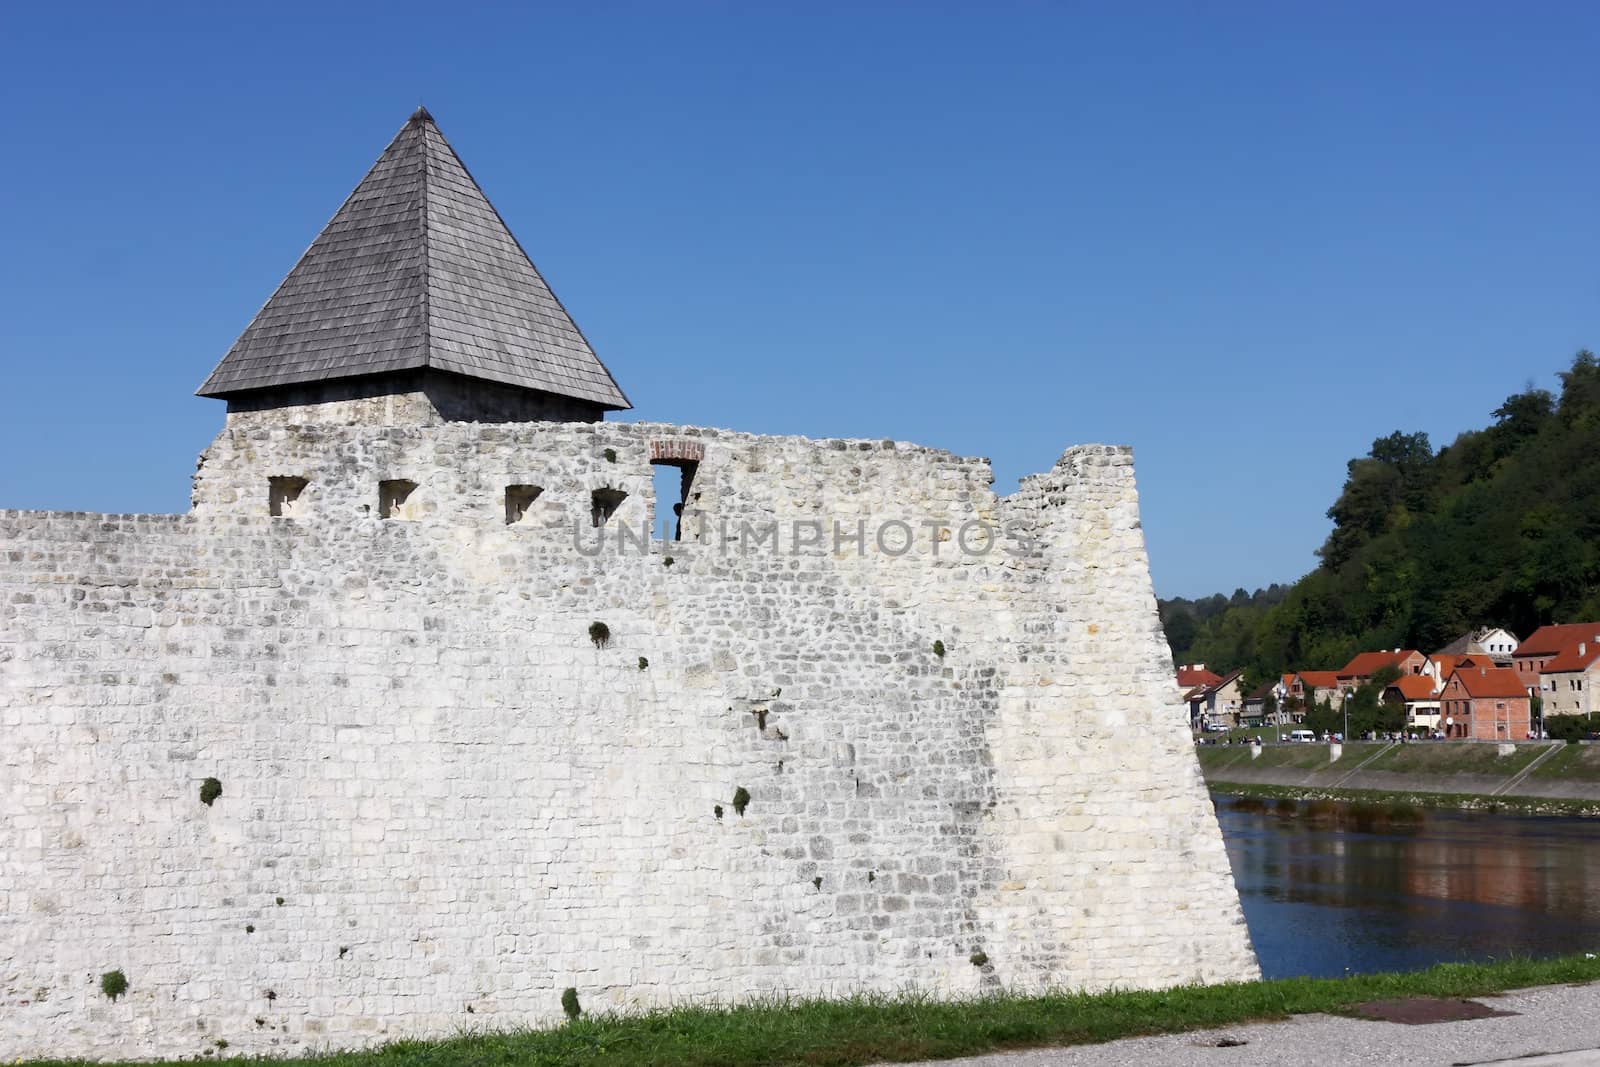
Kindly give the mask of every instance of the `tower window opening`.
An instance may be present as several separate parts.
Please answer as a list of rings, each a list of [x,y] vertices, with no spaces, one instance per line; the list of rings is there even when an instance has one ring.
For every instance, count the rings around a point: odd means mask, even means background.
[[[656,513],[653,528],[661,540],[682,540],[683,515],[690,501],[690,491],[698,466],[695,460],[653,460]]]
[[[515,484],[506,486],[505,495],[505,524],[510,525],[522,523],[527,518],[530,508],[543,491],[541,486]]]
[[[302,477],[274,476],[269,478],[268,510],[271,517],[295,517],[299,511],[299,501],[302,493],[308,483],[307,479]]]
[[[382,519],[408,520],[416,518],[416,505],[410,501],[418,485],[413,481],[400,479],[379,481],[379,514]]]
[[[592,491],[591,521],[594,527],[603,527],[615,513],[627,497],[627,493],[616,489],[604,488]]]

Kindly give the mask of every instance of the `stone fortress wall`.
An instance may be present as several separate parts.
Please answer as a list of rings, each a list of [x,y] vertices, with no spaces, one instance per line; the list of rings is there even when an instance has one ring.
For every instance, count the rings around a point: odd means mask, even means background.
[[[1258,973],[1214,817],[1176,700],[1148,573],[1129,451],[1077,447],[1006,499],[993,494],[988,463],[902,443],[768,437],[646,423],[451,423],[413,428],[289,424],[283,412],[238,412],[202,458],[188,516],[0,512],[0,1056],[131,1057],[291,1051],[558,1021],[562,989],[575,987],[586,1009],[640,1009],[670,1002],[917,988],[948,997],[1001,988],[1153,986],[1249,978]],[[680,540],[618,540],[671,510],[654,499],[651,458],[694,467]],[[877,535],[888,520],[906,521],[916,541],[903,555],[880,549]],[[128,993],[112,1002],[98,984],[113,967],[126,973]],[[976,520],[1002,532],[986,555]],[[206,777],[223,787],[211,806],[198,799]]]

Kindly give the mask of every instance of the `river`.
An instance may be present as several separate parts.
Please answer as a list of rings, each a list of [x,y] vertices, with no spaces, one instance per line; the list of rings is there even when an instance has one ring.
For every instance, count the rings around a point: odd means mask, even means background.
[[[1442,810],[1387,808],[1328,801],[1279,801],[1214,794],[1217,813],[1253,943],[1265,977],[1312,976],[1422,968],[1440,961],[1497,959],[1512,955],[1548,956],[1600,950],[1600,819],[1508,815]]]

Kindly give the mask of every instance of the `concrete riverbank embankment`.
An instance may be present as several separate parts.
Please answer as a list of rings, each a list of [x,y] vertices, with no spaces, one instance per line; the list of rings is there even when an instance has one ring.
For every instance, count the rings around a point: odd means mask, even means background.
[[[1197,751],[1208,785],[1223,791],[1230,785],[1287,787],[1311,791],[1352,790],[1397,793],[1428,793],[1593,801],[1600,802],[1600,745],[1533,742],[1510,744],[1459,741],[1406,743],[1354,742],[1342,745],[1310,744],[1267,744],[1254,751],[1250,745],[1203,746]]]

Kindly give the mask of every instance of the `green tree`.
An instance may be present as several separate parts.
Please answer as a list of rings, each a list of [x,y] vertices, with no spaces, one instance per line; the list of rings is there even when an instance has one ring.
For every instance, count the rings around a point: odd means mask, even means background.
[[[1180,663],[1188,661],[1187,655],[1199,631],[1199,627],[1192,614],[1185,610],[1173,610],[1164,619],[1164,629],[1175,660]]]
[[[1401,729],[1405,724],[1404,704],[1389,704],[1382,701],[1383,691],[1402,674],[1395,666],[1387,666],[1374,672],[1367,682],[1359,686],[1347,700],[1343,711],[1347,714],[1350,737],[1359,737],[1370,731],[1387,732]]]
[[[1534,388],[1530,382],[1526,391],[1510,397],[1492,413],[1497,421],[1493,429],[1494,450],[1497,456],[1507,455],[1538,434],[1555,413],[1555,397],[1550,391]]]
[[[1575,357],[1568,371],[1558,373],[1562,387],[1557,412],[1566,420],[1575,420],[1600,408],[1600,362],[1590,350],[1581,350]]]
[[[1307,710],[1305,726],[1319,735],[1339,733],[1343,728],[1343,718],[1341,712],[1334,709],[1330,701],[1323,699]]]

